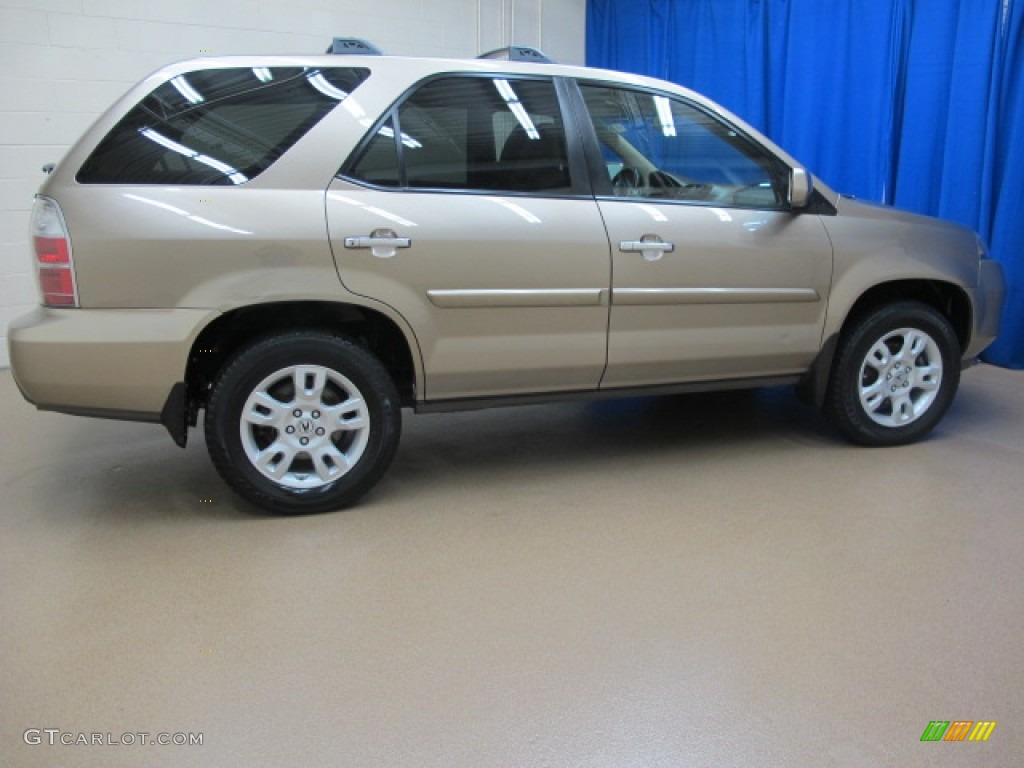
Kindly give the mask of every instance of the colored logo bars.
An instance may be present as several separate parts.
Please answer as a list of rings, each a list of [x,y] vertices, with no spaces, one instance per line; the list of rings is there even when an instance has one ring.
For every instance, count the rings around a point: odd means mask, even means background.
[[[930,721],[922,735],[920,741],[987,741],[997,725],[996,721]]]

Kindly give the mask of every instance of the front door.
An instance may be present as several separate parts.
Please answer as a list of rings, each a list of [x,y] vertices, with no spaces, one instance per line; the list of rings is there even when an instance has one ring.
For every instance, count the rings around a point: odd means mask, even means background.
[[[609,176],[598,180],[599,205],[611,241],[613,276],[608,365],[601,388],[788,375],[805,370],[819,349],[832,268],[832,247],[818,215],[790,213],[786,203],[788,169],[775,157],[716,116],[675,96],[598,84],[580,84]]]

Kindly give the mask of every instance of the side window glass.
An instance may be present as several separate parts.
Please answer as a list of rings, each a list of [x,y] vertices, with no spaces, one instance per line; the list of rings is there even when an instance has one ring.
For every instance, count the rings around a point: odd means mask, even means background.
[[[405,185],[410,188],[496,192],[568,193],[571,188],[565,133],[554,84],[549,80],[523,80],[489,77],[448,77],[429,81],[398,107],[397,124],[389,127],[399,132],[397,143],[405,176]],[[355,176],[369,180],[361,171],[368,154],[358,161]],[[373,137],[371,148],[380,137]]]
[[[403,104],[398,113],[402,132],[407,138],[403,150],[407,186],[423,188],[459,189],[469,187],[474,156],[479,150],[477,143],[486,136],[471,135],[473,105],[458,99],[460,82],[456,80],[452,87],[440,82],[425,87]]]
[[[597,135],[615,196],[683,200],[723,206],[781,208],[785,199],[785,174],[779,172],[777,161],[772,156],[716,118],[681,100],[647,92],[580,84]]]
[[[351,175],[357,179],[373,185],[385,187],[399,187],[401,182],[399,162],[393,117],[383,124],[365,147],[353,167]]]
[[[370,76],[367,68],[257,67],[253,68],[202,69],[179,75],[157,87],[116,124],[81,166],[76,181],[85,184],[148,184],[221,185],[244,184],[268,168]]]

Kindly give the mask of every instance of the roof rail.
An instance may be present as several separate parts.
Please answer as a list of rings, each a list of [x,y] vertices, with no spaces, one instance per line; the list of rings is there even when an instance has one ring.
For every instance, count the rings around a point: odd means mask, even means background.
[[[490,59],[510,61],[517,61],[541,63],[555,63],[552,59],[536,48],[526,46],[512,45],[507,47],[496,49],[479,55],[477,59]]]
[[[331,54],[383,55],[383,52],[377,47],[371,43],[359,38],[339,37],[334,37],[330,46],[327,48],[326,53]]]

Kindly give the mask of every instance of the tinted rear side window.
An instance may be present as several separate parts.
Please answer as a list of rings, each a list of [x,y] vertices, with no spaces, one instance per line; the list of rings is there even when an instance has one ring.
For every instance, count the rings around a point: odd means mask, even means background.
[[[565,131],[555,84],[549,79],[532,79],[466,76],[451,76],[428,81],[410,95],[368,142],[343,175],[378,186],[446,190],[564,194],[572,191]]]
[[[275,67],[201,70],[180,75],[158,87],[122,118],[91,154],[76,175],[80,183],[216,185],[242,184],[264,171],[370,75],[367,68],[285,68]]]

